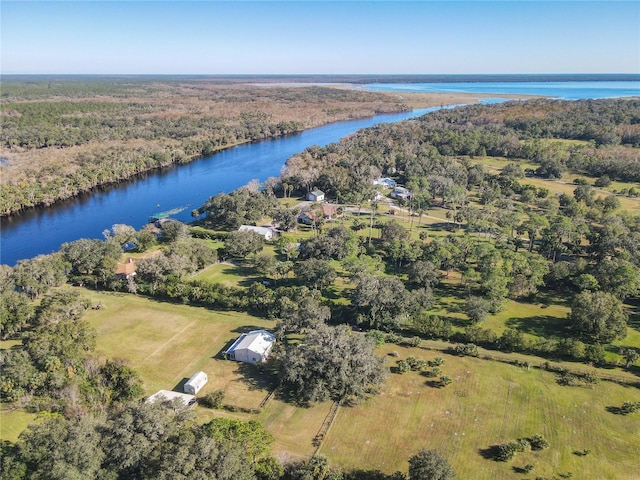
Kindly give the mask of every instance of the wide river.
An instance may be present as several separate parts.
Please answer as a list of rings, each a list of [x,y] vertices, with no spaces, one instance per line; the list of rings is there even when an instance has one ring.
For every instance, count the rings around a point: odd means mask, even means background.
[[[19,260],[57,251],[62,243],[84,238],[102,238],[102,232],[115,224],[122,223],[139,228],[146,223],[149,215],[182,207],[187,208],[172,217],[184,221],[191,221],[190,211],[200,206],[212,195],[233,190],[255,179],[263,181],[269,177],[278,175],[287,158],[311,145],[324,146],[356,131],[380,123],[390,123],[416,117],[438,108],[417,110],[400,114],[380,115],[366,119],[331,124],[286,137],[237,146],[185,165],[151,173],[126,183],[47,208],[35,209],[9,219],[2,219],[0,235],[0,263],[14,265]],[[570,99],[620,97],[640,95],[640,82],[486,82],[482,83],[442,84],[379,84],[362,87],[368,90],[446,92],[538,95]]]

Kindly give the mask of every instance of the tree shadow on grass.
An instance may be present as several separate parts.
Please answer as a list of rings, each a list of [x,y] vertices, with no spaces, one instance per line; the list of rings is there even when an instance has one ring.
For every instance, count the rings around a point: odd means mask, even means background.
[[[444,387],[439,380],[429,380],[425,382],[425,386],[426,385],[432,388],[438,388],[436,389],[444,388]]]
[[[640,332],[640,298],[636,299],[634,298],[630,298],[626,300],[626,304],[630,307],[629,310],[628,326]]]
[[[269,391],[275,389],[278,385],[278,381],[277,376],[270,371],[261,366],[237,362],[238,367],[237,369],[241,374],[240,381],[245,384],[250,391],[260,390]]]
[[[608,411],[607,412],[618,415],[623,415],[625,414],[622,408],[615,406],[608,406],[604,408]]]
[[[522,467],[512,466],[512,468],[515,473],[524,474],[528,473],[530,472],[526,469]]]
[[[346,479],[349,480],[395,480],[404,479],[405,477],[398,472],[394,474],[390,475],[385,474],[379,470],[353,470],[348,473]]]
[[[493,460],[496,458],[498,445],[493,445],[487,448],[482,448],[478,450],[478,453],[484,458],[488,460]]]
[[[564,319],[548,315],[538,315],[536,316],[521,318],[510,318],[505,321],[505,325],[510,328],[513,328],[523,333],[526,333],[541,337],[549,338],[554,337],[561,337],[567,335],[566,321]]]

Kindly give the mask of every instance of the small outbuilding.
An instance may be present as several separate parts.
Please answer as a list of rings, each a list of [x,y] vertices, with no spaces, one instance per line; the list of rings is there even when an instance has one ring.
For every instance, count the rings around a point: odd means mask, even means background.
[[[161,402],[166,401],[172,401],[177,399],[186,406],[192,407],[196,402],[196,398],[194,395],[178,392],[166,390],[160,390],[146,399],[146,402],[151,403]]]
[[[199,371],[192,376],[184,385],[184,392],[189,394],[196,395],[200,390],[208,381],[208,377],[206,373]]]
[[[254,364],[262,363],[266,361],[270,353],[276,337],[271,333],[265,330],[256,330],[241,335],[225,353],[225,357],[230,360]]]
[[[325,200],[325,193],[319,190],[315,190],[310,192],[307,194],[307,200],[315,202],[321,202]]]
[[[382,178],[379,178],[373,181],[373,185],[378,185],[391,189],[396,187],[396,181],[390,178],[386,177]]]
[[[411,196],[411,192],[407,189],[403,187],[398,186],[393,189],[393,190],[390,195],[392,198],[396,198],[406,200],[410,198]]]
[[[273,237],[273,229],[266,227],[261,227],[249,225],[242,225],[239,227],[239,231],[251,231],[256,233],[263,237],[266,240],[271,240]]]

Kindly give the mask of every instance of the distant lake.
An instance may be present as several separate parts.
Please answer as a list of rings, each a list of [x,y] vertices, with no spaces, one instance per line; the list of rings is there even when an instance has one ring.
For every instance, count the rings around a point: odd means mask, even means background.
[[[187,164],[149,173],[130,181],[49,207],[34,209],[0,222],[0,263],[14,265],[19,260],[58,250],[61,244],[83,238],[102,238],[101,232],[117,223],[124,223],[139,228],[146,223],[149,215],[185,206],[183,211],[171,217],[186,222],[191,221],[190,210],[200,207],[209,196],[234,190],[254,179],[263,181],[272,176],[278,176],[281,168],[289,157],[312,145],[324,146],[356,131],[380,123],[390,123],[412,118],[437,109],[433,108],[391,115],[378,115],[371,118],[331,124],[286,137],[237,146]],[[601,98],[640,96],[640,81],[604,81],[528,82],[512,81],[504,82],[399,83],[359,85],[354,87],[372,91],[415,92],[461,92],[494,94],[531,95],[568,99]],[[494,103],[502,99],[485,99],[483,103]]]
[[[399,92],[449,93],[475,93],[521,95],[536,95],[567,100],[612,98],[636,96],[640,96],[640,81],[571,81],[525,82],[513,81],[511,82],[467,82],[445,83],[391,83],[369,84],[358,88],[370,91]]]

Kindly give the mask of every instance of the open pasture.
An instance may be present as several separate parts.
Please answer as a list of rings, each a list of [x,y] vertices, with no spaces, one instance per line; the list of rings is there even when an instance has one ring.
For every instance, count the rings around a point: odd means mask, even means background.
[[[97,353],[106,356],[126,359],[141,376],[144,382],[145,393],[151,394],[160,389],[176,389],[195,372],[201,370],[208,374],[209,381],[199,395],[222,388],[226,391],[225,402],[244,408],[255,408],[268,391],[255,383],[246,381],[245,366],[238,363],[223,360],[220,354],[236,338],[243,332],[260,328],[271,328],[275,323],[237,312],[210,311],[206,309],[156,301],[137,296],[113,293],[98,293],[86,290],[84,294],[91,298],[92,304],[101,303],[104,308],[87,312],[86,318],[97,330]]]
[[[452,384],[443,388],[436,388],[432,379],[415,372],[391,375],[380,395],[357,407],[341,408],[321,450],[331,461],[349,468],[378,469],[387,473],[406,469],[406,459],[422,448],[437,449],[443,452],[462,479],[499,479],[520,478],[515,469],[529,463],[535,466],[530,478],[572,473],[575,479],[638,479],[637,460],[640,454],[640,421],[635,417],[627,417],[610,413],[606,408],[618,405],[627,400],[639,400],[640,390],[603,381],[592,389],[581,387],[564,387],[557,384],[553,373],[536,369],[529,370],[506,364],[467,357],[459,357],[412,348],[384,345],[379,353],[398,352],[399,358],[387,356],[389,366],[410,356],[431,360],[439,354],[446,360],[441,373],[452,378]],[[497,462],[484,456],[492,445],[530,436],[537,433],[544,435],[552,446],[547,450],[517,454],[511,462]],[[592,451],[586,456],[577,455],[585,450]]]
[[[84,289],[83,293],[91,299],[93,305],[101,303],[105,308],[89,311],[86,318],[97,330],[97,352],[108,357],[124,358],[143,377],[145,394],[151,394],[160,389],[178,390],[184,381],[197,371],[201,370],[208,374],[209,380],[197,396],[220,389],[225,391],[224,404],[241,409],[257,409],[275,384],[274,380],[254,366],[223,360],[219,354],[242,332],[258,328],[272,329],[274,322],[236,312],[211,311],[207,309],[161,302],[131,295],[95,292]],[[229,416],[245,420],[258,419],[276,438],[275,453],[284,460],[310,455],[314,452],[313,439],[319,430],[329,409],[329,404],[322,404],[309,408],[299,408],[285,402],[276,395],[259,415],[198,407],[195,411],[203,422],[218,416]]]
[[[639,401],[640,391],[604,381],[592,389],[557,385],[555,374],[537,369],[528,370],[503,363],[465,357],[459,357],[422,349],[385,345],[378,350],[393,368],[397,360],[412,356],[430,360],[439,355],[445,359],[441,374],[450,376],[454,382],[446,388],[435,388],[432,379],[415,372],[399,375],[393,372],[379,395],[356,407],[341,407],[320,451],[334,463],[348,468],[377,469],[388,473],[406,469],[406,460],[421,448],[441,449],[457,470],[459,478],[489,479],[514,478],[516,468],[528,463],[535,464],[535,475],[548,476],[572,472],[575,478],[600,478],[633,479],[633,465],[640,450],[640,421],[634,416],[614,415],[606,407],[618,407],[625,401]],[[81,290],[95,305],[101,303],[104,308],[87,312],[87,319],[97,330],[97,352],[105,356],[125,358],[140,373],[147,395],[159,389],[174,389],[198,369],[209,374],[209,382],[198,395],[224,388],[226,404],[243,409],[257,408],[275,384],[274,380],[253,367],[222,360],[219,354],[240,332],[255,328],[271,328],[274,322],[235,312],[219,312],[189,306],[158,302],[143,297]],[[201,422],[219,416],[259,420],[275,437],[274,454],[284,461],[311,455],[316,450],[313,441],[330,411],[330,402],[303,409],[286,402],[276,394],[258,414],[195,408]],[[482,453],[492,445],[532,435],[540,432],[551,442],[551,448],[540,452],[520,453],[510,463],[500,463],[483,457]],[[585,449],[592,450],[588,456],[575,455]],[[398,359],[387,355],[393,351],[398,351]]]

